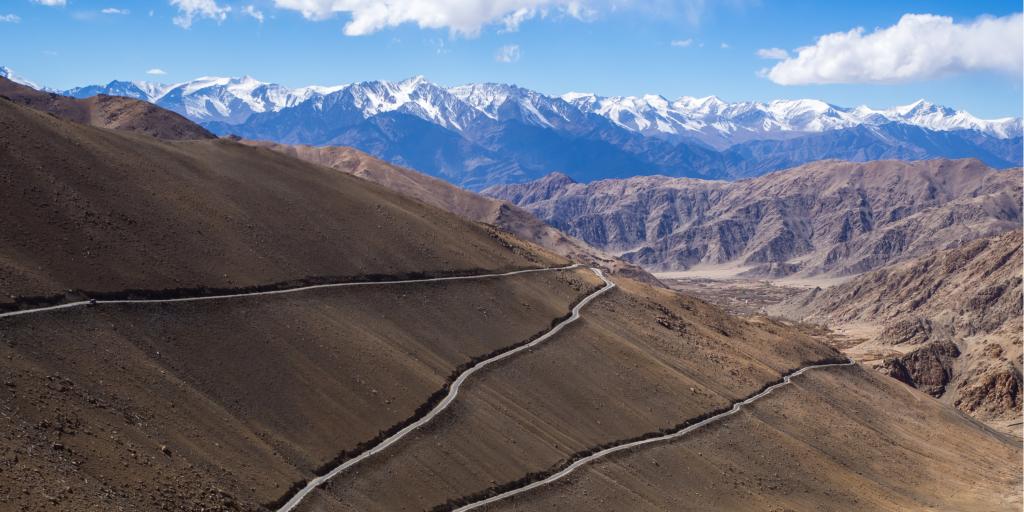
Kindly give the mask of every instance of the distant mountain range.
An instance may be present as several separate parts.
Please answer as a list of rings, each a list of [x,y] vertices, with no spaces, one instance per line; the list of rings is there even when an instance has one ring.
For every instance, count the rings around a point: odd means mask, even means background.
[[[925,255],[980,237],[1019,228],[1022,221],[1021,170],[997,171],[973,159],[918,162],[878,161],[863,163],[821,161],[747,180],[729,182],[648,176],[580,183],[558,172],[534,182],[490,187],[483,193],[518,205],[561,231],[652,271],[678,271],[701,267],[715,267],[751,277],[818,276],[839,277],[859,274],[891,263]]]
[[[285,143],[352,146],[391,162],[411,167],[473,190],[496,184],[528,181],[558,170],[579,181],[657,174],[718,179],[750,177],[820,159],[873,160],[975,157],[996,168],[1022,165],[1022,125],[1020,118],[982,120],[968,113],[922,101],[881,111],[867,107],[843,108],[813,99],[728,103],[715,97],[667,99],[661,96],[607,97],[578,93],[550,96],[513,85],[485,83],[444,88],[419,76],[398,82],[372,81],[333,86],[311,86],[293,89],[247,77],[237,78],[205,77],[177,84],[118,81],[54,92],[80,98],[103,94],[140,98],[181,114],[217,133]],[[13,76],[9,69],[1,68],[0,76]]]

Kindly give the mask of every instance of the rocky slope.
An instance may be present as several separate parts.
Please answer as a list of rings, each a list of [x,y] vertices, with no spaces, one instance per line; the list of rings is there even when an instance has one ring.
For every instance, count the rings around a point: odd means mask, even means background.
[[[661,287],[657,279],[637,265],[628,263],[565,234],[538,219],[527,211],[511,204],[456,187],[444,181],[413,170],[390,164],[353,148],[328,146],[324,147],[279,144],[270,142],[241,140],[245,144],[268,148],[316,164],[346,172],[381,185],[404,195],[471,220],[495,226],[520,238],[537,244],[555,253],[589,265],[596,265],[608,270],[614,275],[620,275]]]
[[[979,418],[989,420],[1019,419],[1022,403],[1021,350],[1022,286],[1022,232],[1017,230],[1002,235],[976,240],[959,247],[867,273],[848,282],[824,290],[815,289],[772,308],[774,313],[805,321],[836,327],[853,324],[874,325],[879,335],[869,343],[898,352],[879,364],[884,371]]]
[[[531,183],[491,187],[483,193],[520,205],[560,230],[654,271],[684,270],[700,265],[727,265],[756,276],[817,275],[851,275],[957,244],[964,240],[1014,229],[1021,224],[1021,170],[996,171],[975,160],[934,160],[910,163],[895,161],[860,163],[823,161],[735,183],[651,176],[580,184],[559,173]]]
[[[162,109],[144,101],[118,96],[98,95],[83,99],[76,99],[52,93],[39,91],[0,76],[0,95],[16,103],[74,122],[100,127],[142,133],[163,139],[178,140],[211,139],[216,136],[178,114]]]

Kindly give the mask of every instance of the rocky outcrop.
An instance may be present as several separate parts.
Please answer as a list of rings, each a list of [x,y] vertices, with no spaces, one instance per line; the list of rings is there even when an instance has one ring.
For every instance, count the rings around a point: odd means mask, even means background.
[[[936,397],[940,397],[945,393],[947,385],[953,376],[953,368],[956,358],[961,355],[956,345],[948,341],[944,341],[930,344],[903,356],[885,359],[881,368],[891,376]]]
[[[909,344],[920,344],[926,342],[932,334],[933,330],[931,321],[926,318],[914,317],[899,318],[885,325],[879,336],[881,342],[892,345]]]
[[[551,175],[535,182],[491,187],[483,193],[518,204],[562,231],[652,270],[684,270],[699,264],[735,264],[753,276],[810,275],[851,275],[955,246],[965,241],[1014,229],[1021,224],[1021,171],[996,171],[975,160],[934,160],[917,162],[883,161],[860,163],[833,161],[819,162],[749,180],[725,182],[655,176],[599,181],[587,184],[576,183],[563,175]]]
[[[959,391],[959,397],[955,400],[954,405],[964,411],[977,416],[984,417],[1005,415],[1006,411],[1021,411],[1022,401],[1020,372],[1015,370],[1012,364],[1002,361],[964,385]]]

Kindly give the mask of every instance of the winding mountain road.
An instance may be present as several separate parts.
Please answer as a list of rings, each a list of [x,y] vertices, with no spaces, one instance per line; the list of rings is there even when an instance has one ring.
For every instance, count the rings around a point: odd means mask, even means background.
[[[556,325],[533,341],[479,362],[462,373],[451,384],[447,395],[427,414],[369,449],[337,466],[327,473],[311,480],[281,507],[276,512],[291,512],[315,489],[339,474],[396,443],[443,412],[455,399],[467,379],[485,367],[541,344],[581,317],[582,308],[599,296],[616,286],[599,269],[590,268],[604,283],[603,287],[585,297],[573,308],[570,316]],[[276,290],[162,299],[132,299],[88,300],[43,307],[0,313],[0,318],[47,312],[93,305],[191,302],[286,294],[319,289],[379,285],[393,285],[493,278],[540,272],[566,270],[582,267],[581,263],[567,266],[529,269],[500,273],[388,281],[328,283]],[[783,381],[770,386],[763,391],[733,405],[729,410],[669,434],[662,436],[629,442],[602,450],[582,458],[546,478],[458,508],[453,512],[465,512],[515,496],[554,482],[565,477],[581,467],[611,454],[645,445],[677,439],[711,423],[721,420],[738,412],[744,405],[748,405],[791,383],[791,379],[813,369],[854,365],[853,360],[845,363],[819,364],[806,366],[784,377]]]
[[[73,302],[51,306],[13,311],[0,313],[1,318],[60,310],[94,305],[113,304],[162,303],[209,301],[258,296],[287,294],[319,289],[364,286],[393,285],[492,278],[503,277],[531,273],[574,269],[582,266],[580,263],[561,267],[551,267],[520,270],[503,273],[486,274],[386,281],[369,281],[330,283],[304,286],[275,290],[215,295],[211,295],[165,299],[132,299],[88,300]]]
[[[582,308],[600,295],[617,286],[603,275],[602,270],[590,268],[605,283],[603,287],[582,299],[573,309],[570,316],[533,341],[479,362],[458,376],[450,386],[448,394],[425,416],[355,457],[344,462],[325,474],[311,480],[279,509],[278,512],[290,512],[312,491],[340,473],[394,444],[418,428],[431,421],[454,401],[463,383],[472,375],[487,366],[532,348],[548,340],[568,325],[579,319]]]
[[[801,375],[809,370],[830,367],[855,365],[852,360],[845,363],[819,364],[806,366],[791,374],[784,377],[783,381],[768,387],[762,392],[734,404],[730,410],[706,419],[672,433],[657,437],[630,442],[605,449],[580,459],[563,469],[546,478],[509,491],[457,508],[452,512],[465,512],[515,496],[554,482],[570,474],[581,467],[596,460],[621,451],[649,444],[657,443],[680,438],[702,427],[725,418],[739,412],[742,406],[750,404],[768,395],[778,388],[790,384],[792,378]]]

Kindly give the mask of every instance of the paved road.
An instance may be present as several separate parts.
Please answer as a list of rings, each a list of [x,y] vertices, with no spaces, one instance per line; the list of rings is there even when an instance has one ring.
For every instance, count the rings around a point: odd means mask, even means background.
[[[400,440],[410,433],[433,419],[454,401],[463,383],[472,375],[487,366],[532,348],[548,340],[568,325],[579,319],[581,309],[598,296],[615,287],[614,283],[607,279],[599,269],[590,269],[606,283],[602,288],[587,296],[574,307],[570,316],[536,339],[529,343],[482,361],[460,374],[452,384],[447,395],[438,405],[422,418],[399,431],[368,450],[336,467],[324,475],[313,479],[302,489],[278,510],[278,512],[290,512],[313,490],[337,475],[373,455],[382,451]]]
[[[475,509],[516,495],[521,494],[556,481],[568,475],[584,465],[617,452],[649,444],[661,442],[679,438],[711,423],[727,417],[739,412],[743,405],[748,405],[770,394],[776,389],[789,384],[792,378],[802,374],[809,370],[814,369],[838,366],[848,366],[856,363],[851,361],[844,363],[809,365],[785,377],[783,381],[767,388],[760,393],[740,402],[735,403],[731,409],[727,411],[672,433],[663,436],[626,443],[602,450],[579,460],[562,470],[546,478],[506,492],[458,508],[453,512],[463,512]]]
[[[521,270],[503,273],[402,280],[389,281],[333,283],[303,286],[278,290],[189,297],[166,299],[98,300],[92,301],[88,300],[68,303],[45,307],[0,313],[0,318],[53,311],[87,306],[91,304],[101,305],[108,304],[159,303],[188,302],[218,300],[266,295],[273,295],[286,294],[318,289],[362,286],[381,285],[393,285],[417,283],[479,279],[501,277],[530,273],[573,269],[581,266],[580,264],[568,265],[569,266]]]

